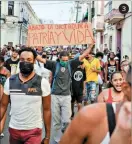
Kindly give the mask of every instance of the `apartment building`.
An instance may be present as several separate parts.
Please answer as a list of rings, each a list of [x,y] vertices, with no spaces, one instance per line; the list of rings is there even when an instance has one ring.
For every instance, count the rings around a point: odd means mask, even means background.
[[[27,40],[27,29],[29,24],[40,24],[40,21],[36,14],[33,10],[29,2],[27,1],[0,1],[0,9],[1,15],[0,19],[1,23],[1,46],[2,48],[4,44],[9,45],[18,45],[20,44],[25,45]]]
[[[132,45],[131,41],[132,37],[131,32],[132,26],[131,28],[132,22],[132,12],[131,1],[125,0],[127,1],[114,1],[110,0],[105,4],[104,15],[105,28],[104,33],[104,44],[107,48],[116,53],[119,48],[121,52],[121,57],[122,59],[124,55],[128,55],[130,59],[131,57],[131,45]],[[123,2],[129,6],[129,10],[127,14],[121,14],[119,11],[119,7]]]

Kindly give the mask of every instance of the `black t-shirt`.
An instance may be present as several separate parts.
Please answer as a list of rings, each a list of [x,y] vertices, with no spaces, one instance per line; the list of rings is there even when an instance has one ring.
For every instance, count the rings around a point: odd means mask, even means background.
[[[86,74],[85,69],[83,69],[79,66],[81,66],[81,62],[80,61],[79,62],[77,58],[76,60],[75,60],[71,62],[72,72],[72,88],[75,92],[75,90],[78,91],[82,91],[83,89],[83,83],[86,79]]]
[[[19,59],[15,61],[14,62],[11,58],[9,59],[5,62],[5,67],[12,73],[10,74],[15,74],[16,69],[17,71],[17,66],[19,62]]]
[[[112,65],[110,63],[110,61],[108,61],[108,80],[110,80],[111,74],[115,72],[117,70],[116,68],[116,60],[114,65]]]

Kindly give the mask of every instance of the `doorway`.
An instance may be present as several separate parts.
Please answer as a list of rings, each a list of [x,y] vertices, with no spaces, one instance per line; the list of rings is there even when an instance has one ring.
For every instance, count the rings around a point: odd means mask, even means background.
[[[117,29],[117,50],[121,50],[121,37],[122,29]]]

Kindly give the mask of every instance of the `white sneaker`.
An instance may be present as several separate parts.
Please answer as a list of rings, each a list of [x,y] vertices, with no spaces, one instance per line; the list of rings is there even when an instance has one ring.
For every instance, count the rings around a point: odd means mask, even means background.
[[[1,139],[5,136],[4,135],[2,132],[0,135],[0,139]]]

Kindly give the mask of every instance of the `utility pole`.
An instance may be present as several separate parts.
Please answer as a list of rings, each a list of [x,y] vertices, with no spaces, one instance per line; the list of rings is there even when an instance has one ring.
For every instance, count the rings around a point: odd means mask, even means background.
[[[23,22],[21,23],[20,24],[20,29],[19,42],[19,47],[21,43],[21,38],[22,30],[22,26]]]
[[[77,8],[76,19],[76,24],[78,21],[78,15],[79,5],[79,1],[76,1],[77,5],[76,10]]]

